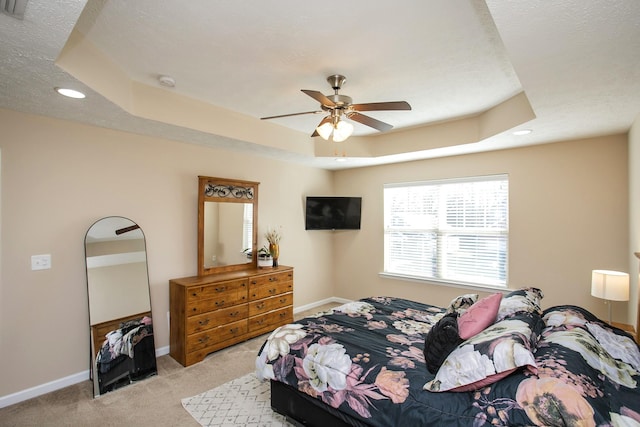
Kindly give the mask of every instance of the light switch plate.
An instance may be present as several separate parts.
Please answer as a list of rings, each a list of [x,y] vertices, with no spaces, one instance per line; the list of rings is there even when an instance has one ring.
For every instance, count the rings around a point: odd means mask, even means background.
[[[31,256],[31,270],[43,270],[51,268],[51,254],[43,254],[41,255],[35,255]]]

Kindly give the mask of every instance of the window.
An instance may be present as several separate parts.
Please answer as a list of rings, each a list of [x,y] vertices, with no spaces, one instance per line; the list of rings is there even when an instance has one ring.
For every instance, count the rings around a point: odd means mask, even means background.
[[[243,218],[243,248],[252,248],[256,250],[260,248],[253,248],[253,209],[253,204],[249,203],[244,203]]]
[[[467,284],[506,287],[508,243],[508,175],[496,175],[461,179],[397,184],[385,184],[384,189],[384,253],[385,273],[422,279]]]

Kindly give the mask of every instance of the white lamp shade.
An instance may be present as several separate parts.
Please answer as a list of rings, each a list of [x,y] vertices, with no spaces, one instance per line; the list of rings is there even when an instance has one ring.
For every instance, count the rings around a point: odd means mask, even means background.
[[[325,140],[328,140],[333,130],[333,126],[331,122],[326,122],[316,128],[316,130],[321,137]]]
[[[352,134],[354,130],[354,126],[350,123],[349,123],[342,120],[337,123],[333,136],[333,142],[341,142],[345,140]]]
[[[598,298],[613,301],[629,301],[629,275],[626,273],[608,270],[592,270],[592,276],[591,295]]]

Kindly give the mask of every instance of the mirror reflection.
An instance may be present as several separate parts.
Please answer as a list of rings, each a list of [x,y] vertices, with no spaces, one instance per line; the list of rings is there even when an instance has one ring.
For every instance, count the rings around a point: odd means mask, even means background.
[[[204,262],[205,268],[209,268],[228,265],[245,264],[252,262],[253,221],[253,203],[232,203],[204,202]]]
[[[257,268],[257,244],[258,182],[242,180],[203,176],[198,176],[198,276],[202,276],[226,272],[244,270],[248,268]]]
[[[85,246],[91,339],[91,373],[94,385],[94,397],[148,377],[157,373],[147,265],[145,236],[139,226],[128,218],[112,216],[101,219],[90,227],[85,238]]]

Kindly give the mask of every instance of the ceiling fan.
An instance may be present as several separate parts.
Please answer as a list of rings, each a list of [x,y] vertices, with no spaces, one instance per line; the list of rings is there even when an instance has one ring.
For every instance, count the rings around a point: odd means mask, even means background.
[[[360,123],[380,131],[390,130],[394,126],[360,113],[362,111],[411,110],[411,106],[405,101],[353,104],[351,97],[339,94],[339,91],[346,81],[346,76],[337,74],[327,77],[327,81],[334,90],[334,95],[325,95],[318,91],[301,89],[303,92],[320,103],[321,110],[271,116],[260,118],[264,120],[308,114],[316,114],[324,112],[329,113],[319,124],[311,136],[320,136],[326,140],[333,134],[333,141],[338,142],[344,141],[353,133],[353,125],[343,120],[346,118]]]

